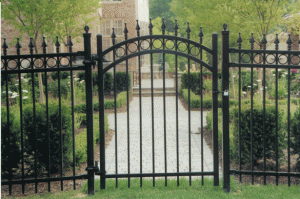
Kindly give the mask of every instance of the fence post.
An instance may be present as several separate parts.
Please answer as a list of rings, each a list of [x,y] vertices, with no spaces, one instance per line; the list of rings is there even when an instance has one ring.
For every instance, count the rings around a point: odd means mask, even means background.
[[[99,121],[100,147],[100,187],[101,189],[105,189],[106,184],[105,177],[105,124],[104,103],[104,82],[103,65],[102,44],[102,35],[98,33],[97,38],[97,47],[98,67],[98,73],[99,83],[98,87],[99,99]]]
[[[223,188],[225,192],[230,192],[230,160],[229,131],[229,34],[230,32],[226,29],[228,28],[227,24],[223,24],[224,31],[222,31],[222,89],[223,91],[222,104],[223,136]]]
[[[212,67],[213,73],[213,121],[213,151],[214,171],[214,186],[219,186],[219,162],[218,135],[218,34],[213,32],[212,37],[212,41],[213,59],[212,61],[213,65],[213,69]]]
[[[90,27],[86,26],[85,25],[85,29],[86,33],[83,34],[84,40],[84,58],[85,72],[86,94],[86,108],[87,130],[87,166],[86,170],[88,171],[88,194],[90,195],[94,195],[95,186],[94,183],[94,144],[93,123],[93,91],[92,72],[91,51],[91,33],[88,33]]]

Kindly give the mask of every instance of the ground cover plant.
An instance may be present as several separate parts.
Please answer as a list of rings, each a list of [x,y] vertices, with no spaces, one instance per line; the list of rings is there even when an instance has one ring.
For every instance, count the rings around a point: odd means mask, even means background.
[[[33,195],[25,198],[56,198],[110,198],[110,199],[117,198],[203,198],[207,199],[212,198],[212,199],[219,198],[237,198],[235,199],[244,198],[242,199],[249,198],[249,199],[258,198],[271,199],[276,198],[281,199],[289,198],[294,199],[298,198],[299,194],[298,186],[294,185],[287,187],[287,185],[281,185],[277,186],[273,185],[259,185],[239,184],[231,177],[231,193],[224,193],[222,186],[222,180],[220,180],[220,186],[213,186],[213,178],[204,178],[204,186],[201,185],[203,181],[199,180],[192,180],[192,186],[189,186],[189,182],[188,179],[180,178],[180,185],[177,187],[177,181],[173,179],[168,179],[168,186],[165,186],[165,182],[164,179],[156,179],[155,187],[153,187],[153,182],[149,179],[143,179],[143,188],[140,187],[140,180],[137,178],[131,178],[131,186],[129,189],[128,186],[127,179],[118,179],[118,188],[115,188],[115,179],[106,179],[106,190],[100,190],[100,180],[95,180],[95,195],[91,196],[87,196],[87,180],[81,189],[74,191],[75,190],[51,193],[46,193],[39,196]]]

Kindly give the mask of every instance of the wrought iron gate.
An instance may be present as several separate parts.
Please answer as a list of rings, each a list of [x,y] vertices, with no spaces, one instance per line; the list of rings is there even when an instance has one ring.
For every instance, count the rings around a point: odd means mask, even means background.
[[[162,35],[153,35],[152,30],[153,26],[150,20],[149,31],[151,35],[145,36],[140,36],[140,28],[138,22],[136,27],[137,33],[137,37],[128,39],[128,31],[125,24],[124,36],[125,40],[117,44],[115,42],[115,34],[113,28],[112,39],[113,46],[102,52],[102,36],[97,34],[97,47],[98,51],[97,56],[98,64],[99,86],[99,101],[100,135],[100,169],[96,168],[96,175],[100,175],[101,185],[101,189],[105,189],[105,180],[108,178],[116,178],[116,186],[118,186],[118,178],[128,178],[128,186],[130,186],[130,177],[140,177],[142,187],[142,177],[153,177],[153,186],[155,186],[155,177],[165,177],[165,182],[167,186],[167,176],[177,176],[177,182],[179,186],[179,176],[189,176],[189,181],[191,185],[191,176],[205,176],[210,175],[214,176],[214,185],[219,186],[218,135],[218,75],[217,71],[218,63],[218,48],[217,43],[218,37],[216,33],[212,35],[212,49],[205,47],[202,43],[203,34],[201,28],[199,36],[200,43],[190,40],[190,31],[189,23],[186,30],[187,34],[187,38],[178,37],[178,29],[177,22],[174,28],[175,32],[175,36],[165,35],[165,26],[164,21],[162,27]],[[204,156],[202,147],[201,153],[202,163],[202,168],[199,168],[200,172],[191,172],[191,153],[190,104],[189,105],[189,113],[188,117],[189,123],[189,172],[179,172],[178,141],[178,96],[179,92],[178,81],[178,65],[177,58],[179,55],[188,59],[188,79],[190,76],[191,60],[201,65],[201,78],[203,66],[212,72],[213,86],[212,98],[213,104],[213,171],[204,172],[203,165]],[[126,68],[127,80],[126,84],[127,92],[127,102],[129,102],[128,60],[134,57],[138,57],[139,89],[140,139],[140,173],[130,173],[130,143],[129,139],[130,135],[129,126],[129,103],[127,103],[127,140],[128,164],[128,174],[118,174],[117,147],[117,132],[116,90],[114,90],[115,116],[115,156],[116,174],[106,174],[105,165],[106,165],[105,156],[104,121],[104,104],[103,81],[104,74],[113,69],[113,74],[116,74],[116,65],[122,62],[126,61]],[[166,134],[166,111],[165,88],[165,54],[171,54],[175,55],[175,61],[176,101],[176,117],[177,121],[175,125],[177,130],[177,172],[167,172]],[[151,96],[152,118],[152,159],[153,173],[142,173],[142,139],[143,131],[142,126],[141,83],[141,66],[140,57],[146,54],[150,54],[151,70]],[[163,93],[164,135],[164,143],[165,173],[156,173],[154,159],[154,142],[155,138],[154,123],[154,111],[153,80],[153,55],[156,53],[163,53]],[[89,185],[89,193],[94,193],[93,174],[95,168],[93,164],[94,160],[93,156],[89,155]],[[103,57],[111,52],[113,53],[113,61],[105,68],[103,68]],[[212,55],[212,66],[202,60],[202,50]],[[202,144],[203,146],[203,107],[201,103],[201,118]],[[154,45],[154,42],[160,42],[159,48]],[[188,90],[188,101],[190,101],[190,87]],[[92,114],[92,107],[89,107],[91,111],[87,111],[88,114]],[[192,49],[196,50],[197,54],[192,54]],[[142,46],[142,43],[148,43],[147,47]],[[172,44],[171,47],[166,45],[167,42]],[[90,41],[85,41],[85,43],[90,43]],[[182,45],[186,48],[181,49]],[[84,35],[90,35],[88,32]],[[114,85],[116,83],[114,77]],[[90,58],[87,55],[86,59]],[[117,53],[124,52],[121,54]]]

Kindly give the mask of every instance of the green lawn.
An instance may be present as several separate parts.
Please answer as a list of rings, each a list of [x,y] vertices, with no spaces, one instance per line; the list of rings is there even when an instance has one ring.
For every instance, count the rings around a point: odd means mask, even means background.
[[[240,185],[232,179],[231,182],[231,193],[224,193],[222,186],[216,187],[213,186],[213,179],[205,179],[204,186],[201,186],[201,180],[192,180],[192,185],[190,188],[188,179],[180,179],[180,186],[177,187],[177,180],[168,180],[168,185],[166,188],[164,180],[156,180],[156,187],[152,187],[152,180],[143,180],[143,187],[140,189],[140,181],[137,179],[131,179],[131,188],[128,188],[127,179],[119,179],[119,187],[115,189],[115,180],[108,179],[106,182],[106,190],[100,190],[100,180],[95,181],[96,191],[95,196],[88,197],[87,192],[87,183],[85,183],[81,190],[64,192],[49,194],[50,193],[35,197],[26,197],[30,198],[82,198],[86,197],[91,198],[206,198],[249,198],[253,199],[262,198],[262,199],[273,198],[295,199],[300,197],[300,187],[294,185],[290,187],[283,185],[278,186],[274,185],[269,185],[265,186],[261,185]],[[221,181],[219,185],[223,185]]]

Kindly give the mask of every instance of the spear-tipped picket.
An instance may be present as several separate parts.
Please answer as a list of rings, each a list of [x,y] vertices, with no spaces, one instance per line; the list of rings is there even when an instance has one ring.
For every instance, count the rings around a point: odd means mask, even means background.
[[[84,29],[86,32],[87,34],[89,30],[89,27],[86,25],[84,28]]]
[[[290,33],[287,41],[288,42],[286,42],[288,46],[288,50],[292,50],[291,49],[292,42],[291,35]]]
[[[115,32],[115,28],[112,28],[113,31],[112,32],[111,39],[112,37],[112,44],[115,45],[115,40],[116,36]]]
[[[255,49],[254,48],[255,39],[253,33],[251,33],[251,37],[249,41],[251,45],[251,49]]]
[[[137,23],[136,28],[138,38],[140,35],[140,30],[139,21],[137,20],[136,19]]]
[[[129,39],[128,38],[128,32],[129,32],[127,27],[127,23],[124,23],[125,29],[124,27],[124,31],[123,31],[125,36],[125,40]]]
[[[264,33],[263,36],[263,38],[261,42],[263,45],[263,50],[266,50],[267,39],[266,38],[266,33]]]
[[[35,47],[33,42],[33,38],[31,37],[30,36],[30,41],[28,46],[30,50],[30,54],[33,54],[33,48]]]
[[[163,17],[162,22],[161,28],[162,30],[162,34],[165,35],[165,31],[166,27],[165,23],[165,19]]]
[[[223,27],[224,31],[227,31],[228,27],[229,26],[225,23],[224,22]]]
[[[237,41],[238,45],[238,48],[241,49],[242,45],[242,41],[243,41],[241,37],[241,33],[239,33],[239,36]]]
[[[198,35],[200,39],[200,44],[204,43],[203,42],[203,39],[204,35],[202,30],[202,26],[201,25],[200,30],[199,35]]]
[[[56,36],[56,43],[55,44],[57,53],[59,53],[59,49],[60,45],[58,38],[58,36]]]
[[[47,44],[45,38],[45,36],[43,36],[43,41],[41,46],[43,47],[43,53],[46,54],[46,50]]]
[[[4,38],[4,41],[2,46],[4,53],[2,54],[7,55],[7,50],[8,46],[6,42],[6,38]]]
[[[177,23],[177,19],[175,19],[175,27],[174,28],[175,32],[175,36],[178,36],[178,31],[179,27]]]
[[[153,33],[153,29],[152,18],[150,18],[150,22],[148,27],[149,29],[149,34],[152,35]]]
[[[190,39],[190,34],[191,30],[189,24],[189,22],[187,22],[187,29],[186,30],[187,34],[187,38]]]
[[[276,37],[274,41],[275,45],[275,49],[278,50],[279,50],[279,44],[280,42],[278,38],[278,34],[277,32]]]
[[[72,47],[73,45],[72,38],[73,37],[69,36],[68,47],[69,45],[69,52],[72,52]]]
[[[17,53],[19,56],[20,52],[20,48],[22,48],[22,47],[19,41],[19,38],[17,38],[17,42],[15,46],[17,50]]]

